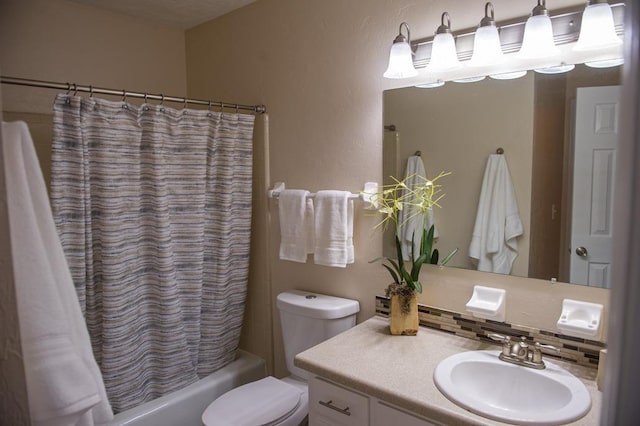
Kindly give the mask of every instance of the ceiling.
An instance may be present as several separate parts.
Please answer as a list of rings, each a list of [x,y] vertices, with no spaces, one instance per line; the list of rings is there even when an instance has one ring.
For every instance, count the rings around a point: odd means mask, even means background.
[[[145,19],[174,28],[186,30],[251,3],[257,0],[72,0],[72,1],[108,10],[117,13]]]

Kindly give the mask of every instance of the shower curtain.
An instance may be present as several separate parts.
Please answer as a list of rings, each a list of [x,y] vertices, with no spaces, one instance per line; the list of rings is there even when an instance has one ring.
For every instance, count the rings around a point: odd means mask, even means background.
[[[136,105],[78,96],[58,95],[54,104],[54,135],[52,157],[51,197],[55,220],[91,338],[93,351],[102,373],[112,407],[119,412],[183,387],[222,367],[234,359],[240,336],[248,274],[252,196],[252,139],[254,116],[185,109],[178,110],[158,105]]]

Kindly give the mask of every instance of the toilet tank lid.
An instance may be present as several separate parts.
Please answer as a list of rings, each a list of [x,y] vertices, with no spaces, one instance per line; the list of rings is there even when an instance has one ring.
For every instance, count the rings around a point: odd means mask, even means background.
[[[291,290],[279,294],[277,297],[277,307],[281,310],[303,316],[320,319],[334,319],[346,317],[355,314],[359,311],[359,301],[310,292],[297,290]]]

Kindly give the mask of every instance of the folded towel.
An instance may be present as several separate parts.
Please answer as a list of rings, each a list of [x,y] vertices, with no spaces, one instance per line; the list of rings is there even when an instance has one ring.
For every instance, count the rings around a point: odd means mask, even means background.
[[[283,190],[279,195],[279,214],[281,234],[281,239],[279,255],[280,259],[304,263],[307,261],[307,255],[313,252],[314,244],[314,209],[313,202],[308,196],[310,192],[303,190],[297,190]]]
[[[518,255],[517,238],[524,232],[511,179],[504,155],[491,154],[486,165],[478,207],[475,224],[469,249],[469,256],[477,261],[477,269],[481,271],[510,274],[513,262]]]
[[[4,168],[6,175],[10,236],[20,331],[31,422],[35,425],[89,425],[106,423],[112,420],[113,414],[107,397],[99,368],[94,358],[88,334],[72,280],[54,223],[43,177],[26,123],[2,123]]]
[[[432,208],[426,213],[426,217],[417,207],[410,204],[413,200],[406,198],[407,189],[403,189],[402,198],[409,202],[405,206],[399,213],[399,236],[404,260],[409,262],[412,252],[416,260],[419,256],[423,230],[428,230],[434,223],[434,214]],[[407,161],[405,183],[407,187],[413,189],[414,186],[426,182],[419,177],[425,178],[426,174],[422,157],[413,155],[409,157]],[[438,237],[437,229],[434,225],[434,238]]]
[[[342,191],[318,191],[316,195],[315,210],[315,237],[314,262],[323,266],[343,267],[354,262],[353,233],[353,201],[349,199],[350,192]]]

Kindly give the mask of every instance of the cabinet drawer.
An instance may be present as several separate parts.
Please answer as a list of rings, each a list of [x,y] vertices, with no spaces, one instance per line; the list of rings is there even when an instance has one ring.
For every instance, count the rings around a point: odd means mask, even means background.
[[[431,422],[426,419],[417,417],[414,415],[398,409],[378,400],[371,400],[371,426],[386,426],[391,425],[414,426],[437,426],[436,424]]]
[[[309,418],[311,426],[318,425],[340,425],[357,426],[369,424],[369,398],[353,391],[342,387],[319,378],[315,377],[309,381]]]

